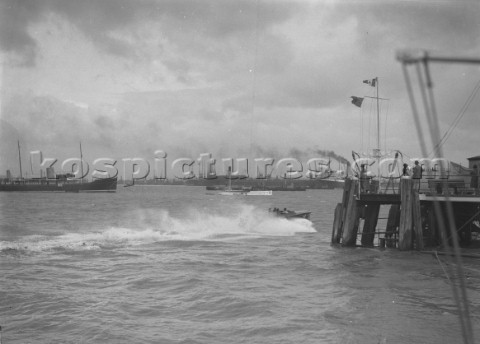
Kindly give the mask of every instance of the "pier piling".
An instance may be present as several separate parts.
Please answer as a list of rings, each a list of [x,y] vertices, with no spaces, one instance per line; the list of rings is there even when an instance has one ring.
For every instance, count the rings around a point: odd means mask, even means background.
[[[415,238],[415,248],[418,250],[423,250],[424,246],[423,237],[422,218],[421,213],[421,209],[419,197],[419,194],[417,190],[412,190],[413,194],[413,200],[412,198],[413,204],[412,203],[413,211],[413,223]]]
[[[400,215],[399,236],[399,241],[398,248],[401,250],[411,250],[413,245],[412,228],[413,219],[412,212],[412,191],[413,183],[412,179],[402,179],[400,183],[401,209]]]
[[[342,217],[342,210],[343,208],[342,203],[338,203],[335,209],[333,226],[332,233],[331,243],[334,244],[339,244],[341,239],[342,234],[341,230],[342,222],[341,223]]]
[[[390,207],[389,211],[386,228],[386,232],[385,236],[386,246],[390,248],[395,248],[397,243],[397,230],[399,225],[400,211],[400,204],[394,204]]]
[[[352,247],[357,246],[357,241],[360,241],[361,246],[370,247],[374,246],[376,234],[378,241],[378,246],[392,248],[396,247],[400,250],[423,250],[425,246],[450,245],[456,240],[465,247],[471,245],[473,241],[479,238],[478,222],[480,218],[480,197],[466,188],[463,194],[444,194],[443,188],[440,192],[432,187],[421,192],[414,187],[414,180],[407,178],[400,178],[399,193],[389,193],[371,189],[359,190],[359,179],[346,178],[342,202],[336,205],[332,234],[331,243]],[[447,206],[451,206],[454,222],[448,232],[439,230],[440,224],[447,222],[446,213]],[[388,217],[379,217],[383,210],[382,205],[390,205]],[[378,228],[380,219],[386,220],[386,228]],[[363,228],[359,234],[359,227],[360,219],[364,219]],[[380,220],[380,227],[385,226],[385,222]],[[439,183],[428,183],[434,185]]]
[[[344,218],[343,224],[342,243],[343,246],[355,246],[356,244],[357,235],[359,219],[359,211],[356,198],[355,193],[358,187],[358,180],[351,180],[346,198],[345,210],[343,218]]]
[[[365,211],[364,224],[362,232],[361,242],[362,246],[374,246],[374,241],[380,208],[380,204],[369,204],[365,206]]]

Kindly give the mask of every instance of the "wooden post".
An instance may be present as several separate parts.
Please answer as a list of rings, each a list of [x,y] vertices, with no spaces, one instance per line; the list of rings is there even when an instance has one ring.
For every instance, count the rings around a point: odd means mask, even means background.
[[[412,248],[412,208],[412,189],[413,185],[412,180],[406,178],[401,180],[400,186],[401,200],[401,211],[400,215],[399,236],[399,244],[398,246],[400,250],[411,250]]]
[[[427,214],[427,233],[426,231],[427,246],[435,246],[439,243],[441,238],[437,235],[437,229],[438,227],[433,206],[431,202],[429,202],[427,207],[425,210]]]
[[[412,189],[413,195],[413,224],[415,232],[415,244],[417,250],[423,250],[424,246],[423,237],[423,232],[421,214],[420,202],[419,198],[419,194],[417,190]]]
[[[337,236],[339,239],[339,243],[341,238],[343,237],[345,218],[346,216],[347,205],[348,207],[349,196],[351,192],[354,192],[352,184],[353,180],[350,178],[346,178],[343,193],[342,200],[341,205],[342,203],[341,215],[340,220],[338,225],[339,229]]]
[[[355,191],[358,185],[358,180],[351,180],[350,191],[348,195],[348,200],[346,206],[346,210],[344,216],[342,242],[342,246],[355,246],[358,227],[358,208],[357,203],[355,197]]]
[[[439,244],[443,245],[443,243],[448,242],[448,225],[445,225],[444,231],[441,230],[440,221],[441,221],[445,224],[449,223],[448,222],[448,217],[446,214],[446,209],[445,205],[438,202],[440,204],[435,204],[435,200],[432,205],[433,209],[433,213],[435,218],[435,229],[438,236],[438,240]]]
[[[399,223],[400,205],[395,204],[390,207],[390,208],[388,217],[385,238],[386,238],[386,246],[390,248],[396,248],[395,234],[399,225]]]
[[[334,217],[334,221],[333,225],[332,232],[331,244],[336,244],[340,243],[341,235],[341,231],[342,211],[343,207],[342,203],[338,203],[335,209]]]
[[[348,177],[345,181],[344,189],[342,199],[342,209],[341,213],[340,230],[340,237],[343,233],[345,220],[346,212],[349,200],[349,196],[351,192],[354,192],[352,184],[353,180],[349,178]]]
[[[349,192],[351,188],[352,179],[350,178],[346,178],[344,185],[343,193],[342,198],[342,204],[345,204],[346,200],[347,202]]]
[[[365,211],[365,220],[362,232],[361,242],[363,246],[373,246],[374,242],[376,226],[377,226],[379,210],[380,210],[380,204],[367,204]]]

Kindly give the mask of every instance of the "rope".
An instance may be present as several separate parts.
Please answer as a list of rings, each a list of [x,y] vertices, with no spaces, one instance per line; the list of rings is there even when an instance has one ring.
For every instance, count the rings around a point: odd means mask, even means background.
[[[416,68],[417,76],[419,81],[422,100],[427,120],[427,128],[428,128],[430,132],[430,136],[432,139],[434,143],[435,141],[434,124],[432,118],[431,110],[429,106],[429,102],[427,94],[423,86],[425,83],[422,74],[421,66],[417,63]],[[422,152],[425,157],[426,155],[426,151]],[[426,146],[425,144],[425,148],[426,150]]]
[[[360,107],[361,117],[361,151],[365,150],[364,149],[364,112],[362,107]]]
[[[454,298],[459,310],[460,323],[464,342],[468,344],[473,344],[473,334],[469,312],[468,300],[462,267],[459,245],[455,237],[453,241],[453,252],[447,242],[446,227],[445,221],[438,221],[439,228],[442,234],[442,242],[449,255],[453,255],[457,266],[457,272],[459,276],[459,284],[460,291],[457,290],[457,286],[452,283],[452,290]],[[432,89],[432,84],[426,57],[423,61],[423,71],[425,74],[425,83],[422,74],[422,70],[420,65],[416,63],[416,70],[420,88],[420,92],[427,120],[428,126],[433,143],[438,143],[439,136],[438,119]],[[422,131],[417,108],[409,75],[405,63],[402,66],[413,114],[422,153],[426,157],[426,144]],[[453,237],[455,225],[453,215],[453,209],[447,194],[446,198],[447,218],[450,230]],[[438,201],[434,201],[433,205],[436,217],[443,218],[441,209]],[[449,267],[451,275],[453,273],[453,268],[451,263]],[[440,146],[438,152],[442,158],[442,151]],[[424,87],[428,88],[426,92]]]
[[[412,112],[417,132],[417,136],[419,139],[420,147],[423,154],[425,154],[426,150],[426,146],[424,141],[423,138],[421,126],[419,119],[419,115],[416,103],[415,96],[414,98],[413,90],[408,72],[408,71],[405,64],[402,64],[402,68],[406,84],[408,96],[409,96],[410,102],[412,108]]]
[[[449,138],[453,132],[453,131],[457,126],[465,114],[471,103],[480,89],[480,79],[462,107],[459,113],[443,136],[440,140],[440,142],[434,147],[432,151],[429,155],[434,154],[440,146],[443,146]]]
[[[256,16],[255,21],[256,19],[255,40],[255,48],[253,65],[252,78],[252,84],[251,107],[250,130],[250,147],[249,151],[251,155],[252,153],[255,132],[254,127],[256,124],[254,120],[255,109],[256,95],[256,73],[258,56],[259,26],[259,17],[258,0],[257,0],[256,5]]]
[[[458,290],[452,284],[452,287],[460,312],[462,331],[466,343],[473,342],[473,333],[469,313],[469,307],[468,298],[466,292],[466,286],[464,278],[463,265],[460,254],[460,250],[458,242],[455,237],[452,241],[453,242],[454,260],[457,265],[457,270],[459,277],[460,291],[460,295],[458,295]],[[426,80],[427,93],[431,108],[431,119],[433,123],[433,128],[431,129],[433,142],[439,142],[440,133],[437,113],[434,100],[432,83],[428,66],[428,61],[424,59],[424,69]],[[449,196],[447,194],[446,198],[447,200],[446,205],[448,224],[452,237],[454,233],[455,224],[452,204],[448,201]],[[445,223],[441,222],[442,233],[446,234]],[[440,157],[443,157],[443,153],[441,147],[439,147],[438,152]],[[435,208],[441,208],[438,203]],[[445,238],[444,245],[448,246]],[[449,246],[447,250],[451,250]],[[445,237],[446,235],[441,236]]]

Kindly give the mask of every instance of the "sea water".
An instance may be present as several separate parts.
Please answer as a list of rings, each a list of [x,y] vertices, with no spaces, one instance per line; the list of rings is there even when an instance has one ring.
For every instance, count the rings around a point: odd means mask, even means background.
[[[116,194],[23,193],[0,193],[0,323],[3,344],[18,343],[344,343],[458,343],[462,341],[457,307],[453,298],[451,284],[444,271],[445,260],[415,252],[400,252],[392,249],[342,248],[330,246],[333,210],[342,197],[341,190],[310,190],[303,192],[274,192],[273,196],[222,196],[199,187],[173,186],[120,186]],[[464,258],[464,268],[472,322],[476,338],[480,339],[480,268],[478,260]],[[312,211],[311,222],[304,219],[292,221],[271,216],[267,210],[274,207]]]

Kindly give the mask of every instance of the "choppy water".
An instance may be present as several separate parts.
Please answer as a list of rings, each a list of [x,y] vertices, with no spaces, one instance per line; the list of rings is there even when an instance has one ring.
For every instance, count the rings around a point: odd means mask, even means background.
[[[418,253],[392,250],[334,248],[329,246],[334,207],[341,197],[341,190],[312,190],[305,192],[278,192],[271,196],[231,197],[215,195],[197,187],[120,187],[116,194],[0,193],[0,321],[3,343],[348,343],[460,343],[461,335],[457,311],[449,282],[436,258]],[[476,337],[480,339],[480,268],[478,260],[464,259],[471,310]],[[311,210],[312,221],[290,221],[269,217],[266,210],[272,206]]]

